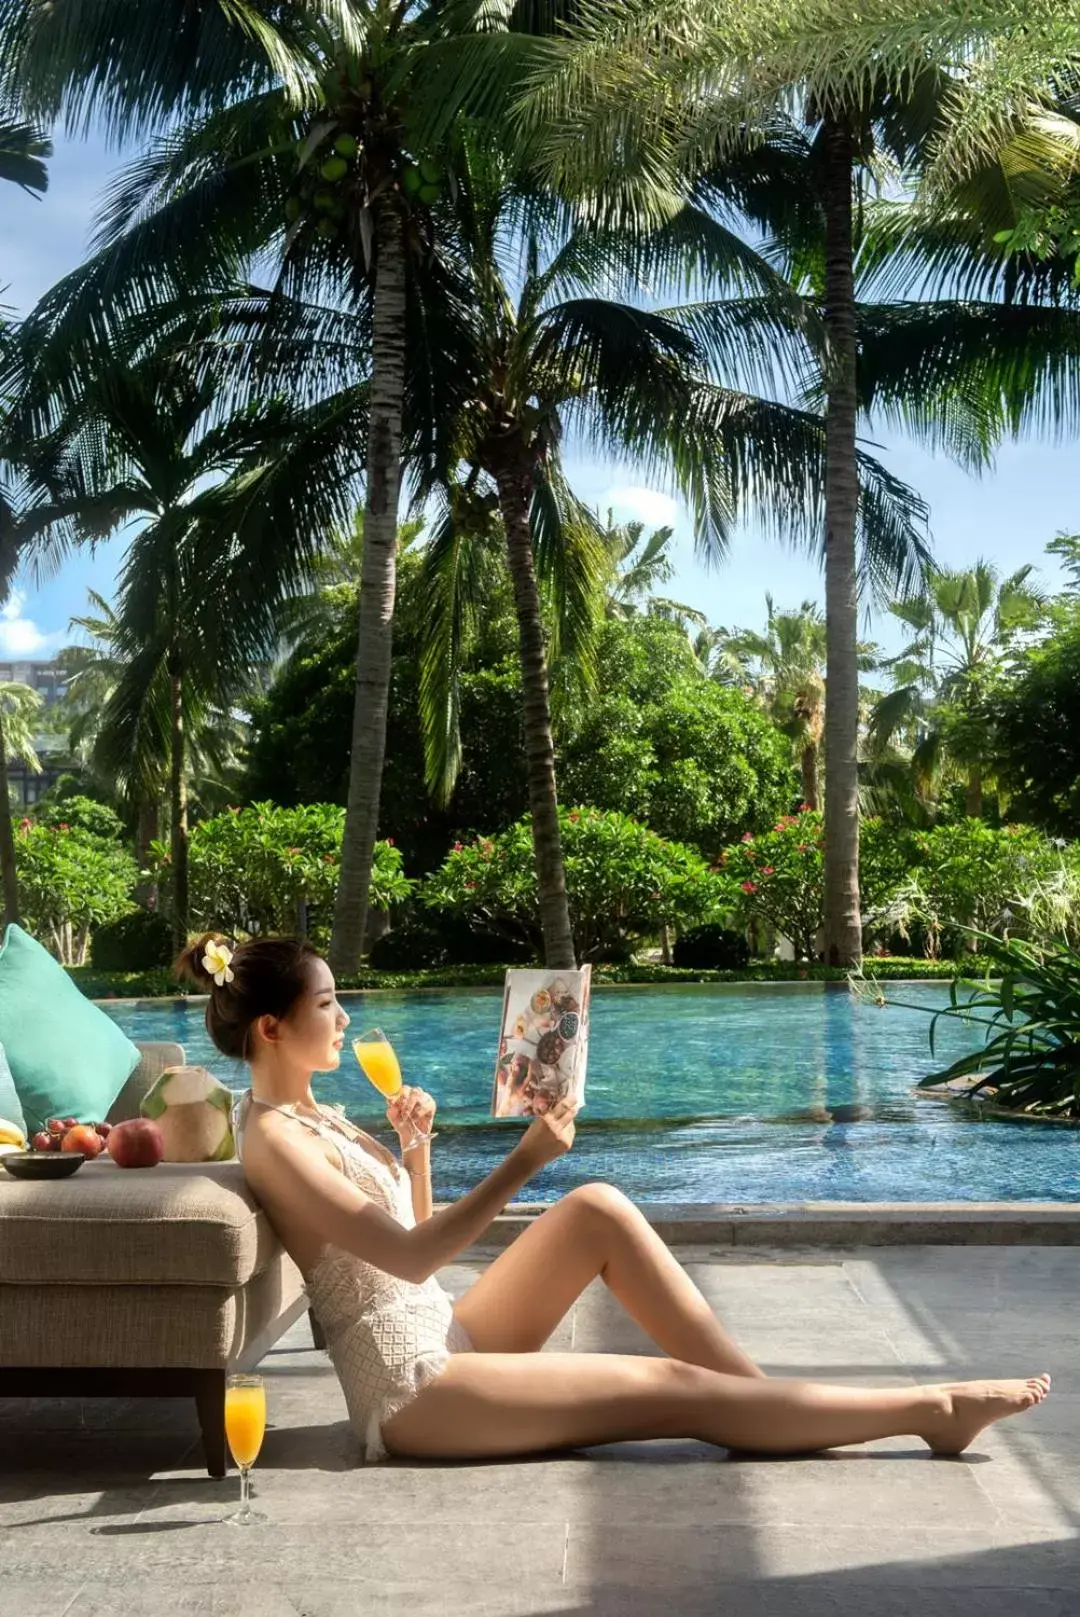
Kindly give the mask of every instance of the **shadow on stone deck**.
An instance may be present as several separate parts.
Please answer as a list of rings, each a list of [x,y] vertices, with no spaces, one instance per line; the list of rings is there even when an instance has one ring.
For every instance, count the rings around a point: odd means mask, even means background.
[[[272,1423],[256,1473],[259,1502],[271,1522],[243,1533],[220,1524],[238,1497],[237,1480],[212,1481],[202,1469],[194,1414],[185,1404],[0,1400],[0,1598],[12,1617],[348,1617],[361,1613],[403,1617],[700,1617],[946,1617],[1074,1617],[1080,1607],[1080,1383],[1075,1355],[1080,1248],[938,1247],[778,1252],[689,1249],[679,1254],[740,1340],[772,1372],[891,1384],[968,1375],[1054,1373],[1055,1391],[1045,1407],[995,1429],[961,1460],[936,1461],[907,1439],[800,1460],[749,1460],[695,1444],[639,1444],[511,1464],[362,1466],[329,1361],[313,1349],[305,1320],[264,1361]],[[641,1352],[646,1341],[600,1289],[584,1298],[551,1346]],[[449,1275],[454,1290],[469,1284],[470,1265]]]

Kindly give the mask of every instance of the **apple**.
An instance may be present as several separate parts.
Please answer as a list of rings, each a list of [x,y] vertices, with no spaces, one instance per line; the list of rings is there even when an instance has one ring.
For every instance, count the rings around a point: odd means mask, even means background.
[[[156,1166],[164,1157],[164,1144],[158,1124],[148,1118],[136,1118],[119,1123],[111,1129],[106,1144],[108,1152],[118,1166],[124,1168],[139,1168]]]
[[[92,1127],[86,1125],[78,1124],[66,1132],[62,1138],[60,1148],[62,1152],[78,1153],[88,1157],[96,1157],[103,1148],[103,1142]]]
[[[111,1131],[112,1125],[103,1121],[93,1125],[96,1132],[103,1141],[107,1140]]]
[[[54,1118],[46,1119],[46,1130],[49,1134],[60,1138],[65,1131],[65,1125],[61,1120]]]
[[[31,1140],[31,1150],[38,1152],[47,1152],[52,1150],[53,1146],[53,1137],[44,1130],[34,1134]]]
[[[69,1117],[62,1120],[63,1128],[66,1131],[79,1126],[79,1120],[73,1117]]]

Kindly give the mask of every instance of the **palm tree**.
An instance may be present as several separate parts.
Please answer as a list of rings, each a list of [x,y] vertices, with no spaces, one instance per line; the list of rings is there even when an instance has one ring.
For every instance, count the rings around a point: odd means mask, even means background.
[[[606,611],[609,617],[627,619],[640,613],[676,621],[687,627],[703,628],[708,620],[698,609],[656,593],[673,578],[675,568],[668,550],[674,538],[674,529],[664,526],[647,533],[643,522],[615,524],[609,511],[604,539],[611,553],[614,577],[608,592]]]
[[[465,295],[447,307],[457,322],[443,343],[448,365],[440,420],[422,427],[431,438],[430,463],[418,482],[422,497],[441,490],[444,515],[431,543],[432,568],[455,578],[463,536],[497,511],[506,540],[519,621],[531,811],[547,962],[555,967],[573,963],[573,950],[559,840],[547,662],[534,557],[547,546],[586,558],[602,532],[566,486],[559,450],[565,430],[576,430],[611,453],[674,480],[692,507],[699,542],[715,555],[723,552],[731,519],[755,503],[784,531],[799,533],[824,489],[824,437],[821,420],[720,386],[715,371],[743,368],[768,321],[775,332],[784,328],[785,301],[767,296],[649,311],[592,294],[593,284],[618,285],[628,261],[652,253],[656,264],[694,239],[703,247],[720,233],[688,209],[670,230],[645,244],[571,220],[545,260],[539,233],[527,234],[520,253],[525,269],[516,291],[499,248],[521,206],[518,194],[490,155],[478,155],[470,187],[462,186],[459,256],[469,272]],[[873,543],[905,550],[917,542],[900,488],[881,482],[880,467],[863,461],[879,502],[864,511]],[[448,665],[433,660],[425,695],[437,711],[450,711],[440,679]]]
[[[17,61],[30,103],[47,113],[93,111],[124,134],[186,118],[117,189],[105,237],[122,252],[100,256],[65,285],[44,316],[61,378],[85,333],[179,297],[195,303],[223,289],[256,254],[282,254],[282,284],[291,291],[318,292],[360,315],[352,337],[369,383],[365,533],[348,809],[330,958],[337,971],[355,969],[360,957],[378,811],[389,685],[409,285],[413,263],[430,249],[432,214],[452,162],[453,141],[424,142],[416,136],[416,75],[440,34],[468,27],[487,7],[397,0],[361,9],[348,0],[325,0],[269,11],[255,0],[223,0],[200,9],[197,23],[180,0],[149,29],[132,29],[123,0],[105,0],[92,12],[54,18],[31,0],[15,0],[0,30],[0,45]],[[516,25],[550,28],[558,7],[522,0]],[[161,44],[173,35],[175,60]]]
[[[34,744],[35,722],[41,710],[42,698],[32,688],[17,682],[0,681],[0,849],[3,853],[2,892],[4,925],[18,922],[20,913],[8,768],[8,758],[17,760],[32,772],[39,773],[41,766]]]
[[[974,423],[960,388],[942,410],[956,370],[946,362],[939,320],[913,345],[924,369],[912,388],[908,360],[894,354],[891,377],[867,357],[856,302],[854,264],[860,230],[853,199],[886,163],[938,190],[944,177],[954,182],[1023,128],[1027,167],[1045,129],[1031,123],[1030,110],[1056,82],[1071,83],[1080,36],[1080,18],[1031,11],[1014,0],[990,3],[978,17],[956,0],[912,0],[884,6],[813,4],[795,9],[781,0],[752,0],[733,9],[725,0],[696,0],[663,8],[621,0],[596,0],[585,27],[536,65],[534,92],[524,111],[527,138],[542,148],[549,173],[566,183],[621,201],[679,183],[706,188],[781,239],[785,260],[820,315],[822,335],[814,391],[825,404],[830,457],[824,535],[829,701],[826,729],[826,956],[832,963],[857,961],[861,953],[858,874],[858,697],[856,520],[860,497],[856,452],[858,414],[879,399],[913,423],[946,439],[960,431],[962,452],[971,455],[973,431],[987,431],[992,408]],[[1017,358],[1016,329],[1005,324],[1006,358]],[[908,308],[899,323],[918,324],[918,311]],[[801,101],[804,116],[793,120],[790,108]],[[1006,373],[998,363],[997,393]]]
[[[891,672],[895,688],[876,703],[871,722],[871,738],[876,749],[887,749],[899,732],[911,737],[911,766],[916,791],[925,798],[934,780],[950,765],[965,777],[965,812],[972,818],[982,817],[990,740],[984,702],[995,679],[1008,669],[1012,654],[1041,623],[1047,606],[1045,595],[1028,582],[1033,569],[1029,564],[1004,579],[990,563],[980,560],[968,569],[935,569],[928,578],[926,594],[916,600],[894,604],[892,611],[910,632],[902,652],[882,665]]]
[[[779,726],[792,740],[800,770],[803,800],[810,809],[818,809],[819,751],[824,728],[826,640],[825,618],[815,603],[804,601],[797,611],[777,613],[771,593],[766,595],[767,617],[765,633],[744,629],[720,630],[720,648],[737,659],[755,695]]]
[[[114,607],[96,591],[88,591],[90,613],[74,617],[69,626],[82,632],[85,641],[65,647],[59,655],[67,689],[62,712],[68,723],[68,741],[73,756],[96,776],[99,785],[114,794],[119,783],[108,760],[122,755],[126,763],[119,784],[131,794],[127,802],[135,823],[136,856],[142,866],[148,861],[151,843],[158,838],[162,807],[168,800],[168,755],[156,744],[161,726],[141,725],[135,733],[111,734],[112,699],[126,677],[125,628]],[[211,813],[229,799],[223,783],[236,778],[245,730],[238,705],[247,697],[243,668],[240,687],[231,691],[229,708],[210,704],[193,712],[186,734],[187,795],[191,808]]]
[[[172,921],[178,948],[187,938],[188,785],[194,741],[214,710],[232,710],[252,667],[274,647],[280,605],[312,568],[324,534],[345,515],[359,470],[353,442],[364,424],[363,400],[349,389],[327,404],[295,409],[273,400],[214,422],[215,386],[171,360],[151,360],[134,369],[105,371],[34,448],[29,465],[42,491],[20,525],[30,551],[47,552],[71,539],[84,543],[137,523],[121,569],[117,607],[108,629],[118,673],[101,715],[96,753],[136,804],[154,801],[167,766],[171,837]]]
[[[765,633],[748,629],[716,630],[714,644],[721,657],[716,673],[723,683],[730,683],[733,677],[745,682],[779,728],[792,739],[800,774],[804,804],[813,810],[819,808],[820,750],[825,727],[827,642],[826,620],[817,603],[804,601],[796,611],[777,612],[771,593],[766,594],[767,615]],[[877,665],[876,647],[863,641],[858,648],[860,671],[868,671]]]
[[[34,693],[21,685],[8,684],[0,687],[0,870],[2,878],[4,924],[18,922],[20,911],[7,771],[7,754],[22,758],[32,770],[40,767],[26,727]],[[13,97],[2,89],[7,77],[0,69],[0,178],[38,196],[47,190],[48,176],[45,161],[51,154],[51,145],[42,132],[19,115]],[[6,598],[17,564],[13,527],[19,498],[18,447],[0,413],[0,603]],[[15,332],[0,310],[0,377],[6,372]]]

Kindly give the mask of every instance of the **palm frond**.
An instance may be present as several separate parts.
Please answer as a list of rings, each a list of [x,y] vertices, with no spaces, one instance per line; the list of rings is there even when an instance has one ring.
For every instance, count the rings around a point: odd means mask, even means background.
[[[425,781],[434,801],[442,807],[451,799],[461,765],[460,706],[460,680],[463,646],[472,616],[479,608],[481,596],[480,555],[485,536],[464,526],[450,499],[425,544],[421,588],[427,622],[420,652],[419,713],[425,760]]]
[[[32,194],[44,194],[48,187],[48,172],[45,160],[52,155],[52,145],[48,138],[32,124],[24,120],[11,117],[0,103],[0,179],[14,184]]]
[[[311,97],[313,78],[305,29],[315,13],[307,0],[291,8],[273,7],[262,0],[213,0],[198,7],[176,0],[149,7],[132,0],[72,0],[58,7],[44,7],[35,0],[7,0],[0,21],[0,57],[10,68],[28,112],[50,124],[59,123],[80,136],[96,124],[114,141],[136,139],[174,120],[220,108],[244,94],[279,82],[300,102]],[[328,8],[351,32],[355,15],[346,0],[329,0]]]
[[[576,680],[585,691],[592,687],[596,678],[597,635],[603,616],[611,565],[604,534],[595,514],[572,493],[558,462],[549,462],[536,479],[530,515],[537,575],[550,604],[550,659],[553,669]]]

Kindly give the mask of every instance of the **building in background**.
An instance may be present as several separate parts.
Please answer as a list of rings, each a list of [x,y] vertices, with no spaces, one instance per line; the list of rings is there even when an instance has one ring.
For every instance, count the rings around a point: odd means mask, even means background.
[[[26,808],[35,804],[63,773],[68,736],[58,727],[55,731],[49,727],[49,715],[66,693],[66,682],[59,660],[0,660],[0,681],[24,684],[37,691],[43,699],[41,726],[34,739],[34,745],[43,766],[42,774],[33,774],[18,760],[8,759],[9,785],[17,805]]]

